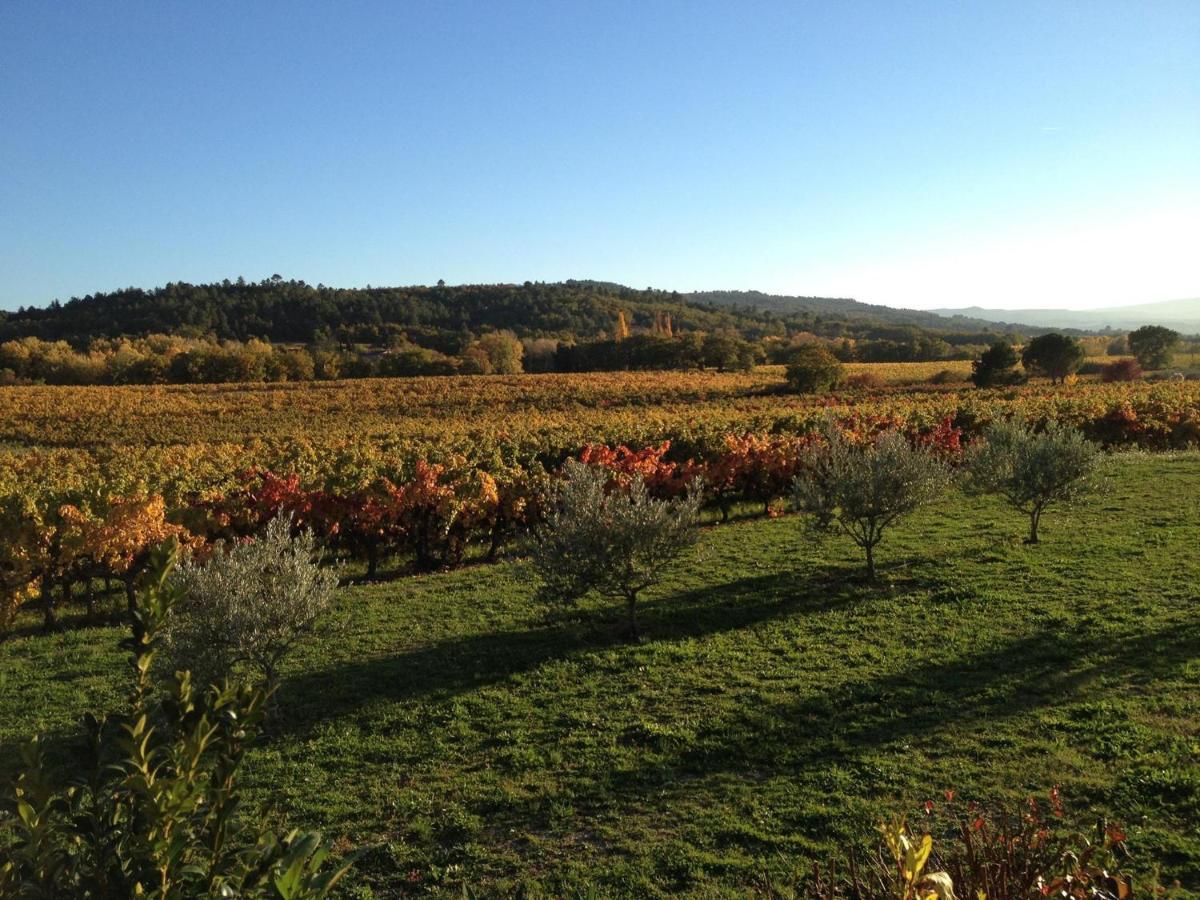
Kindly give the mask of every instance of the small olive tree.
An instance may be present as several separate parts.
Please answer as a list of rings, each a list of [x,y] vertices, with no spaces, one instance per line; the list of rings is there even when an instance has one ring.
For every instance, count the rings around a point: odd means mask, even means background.
[[[555,506],[537,533],[533,563],[543,585],[543,595],[559,602],[572,603],[591,591],[626,601],[629,629],[633,638],[641,637],[635,609],[640,592],[660,581],[666,568],[697,540],[701,492],[696,482],[684,497],[657,500],[649,495],[640,476],[632,479],[626,488],[611,486],[611,472],[572,460],[567,464]]]
[[[998,493],[1009,505],[1029,516],[1030,527],[1026,543],[1033,544],[1039,541],[1038,529],[1042,515],[1050,504],[1073,499],[1091,487],[1099,456],[1099,450],[1077,430],[1056,422],[1051,422],[1037,432],[1020,420],[996,422],[985,432],[984,439],[969,452],[967,487],[976,493]]]
[[[255,541],[238,545],[204,563],[190,561],[180,565],[172,576],[181,596],[166,630],[165,650],[174,668],[192,670],[203,683],[228,676],[241,665],[257,672],[269,688],[274,687],[281,662],[301,640],[312,634],[331,604],[339,580],[335,571],[320,566],[320,553],[311,532],[305,531],[293,537],[290,517],[274,518]]]
[[[823,430],[824,440],[812,446],[801,472],[793,481],[793,502],[798,510],[812,514],[815,526],[821,530],[839,529],[865,552],[868,578],[874,580],[876,575],[874,551],[889,527],[911,512],[937,498],[953,480],[948,466],[928,450],[914,446],[901,432],[885,432],[866,444],[855,443],[833,423],[827,423]]]

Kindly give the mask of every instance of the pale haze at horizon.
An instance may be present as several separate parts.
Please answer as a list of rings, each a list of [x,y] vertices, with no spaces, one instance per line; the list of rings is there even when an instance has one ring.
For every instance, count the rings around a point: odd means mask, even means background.
[[[595,279],[677,290],[734,289],[844,297],[906,307],[1089,308],[1200,296],[1200,3],[652,3],[648,4],[414,3],[157,5],[10,2],[0,12],[0,308],[128,286],[282,275],[335,285]]]

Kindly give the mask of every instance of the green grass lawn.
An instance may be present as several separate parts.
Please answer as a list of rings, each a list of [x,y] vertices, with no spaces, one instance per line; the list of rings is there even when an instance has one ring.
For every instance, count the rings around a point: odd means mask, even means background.
[[[464,880],[480,893],[572,894],[738,896],[766,883],[792,884],[816,858],[867,834],[879,819],[955,789],[965,798],[1015,800],[1060,784],[1069,807],[1082,818],[1108,812],[1125,825],[1137,869],[1160,868],[1195,890],[1200,878],[1200,455],[1116,456],[1105,492],[1081,506],[1047,513],[1041,546],[1024,547],[1022,518],[992,500],[954,497],[902,524],[881,546],[882,585],[863,584],[857,550],[840,538],[813,542],[795,518],[746,521],[708,530],[697,551],[643,605],[644,644],[623,643],[619,605],[592,600],[571,616],[552,615],[533,602],[529,567],[521,560],[346,589],[341,599],[346,631],[302,652],[287,669],[274,731],[251,755],[247,779],[255,799],[298,825],[318,827],[340,847],[369,846],[356,868],[353,890],[367,896],[459,890]],[[118,628],[16,636],[0,646],[0,767],[11,772],[17,740],[37,728],[63,741],[79,713],[118,701],[125,689]]]

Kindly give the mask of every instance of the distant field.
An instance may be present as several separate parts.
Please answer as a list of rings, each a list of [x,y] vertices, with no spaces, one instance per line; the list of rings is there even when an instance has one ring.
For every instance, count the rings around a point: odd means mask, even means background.
[[[907,363],[851,363],[846,366],[847,374],[870,373],[890,384],[911,385],[923,383],[943,372],[949,372],[965,382],[972,372],[970,360]]]
[[[1042,546],[1025,547],[1019,518],[993,501],[955,497],[904,524],[880,548],[886,586],[872,589],[856,578],[860,559],[843,540],[811,543],[795,518],[744,522],[709,530],[694,556],[646,599],[644,646],[619,640],[617,607],[589,601],[577,619],[548,621],[521,560],[343,590],[340,606],[349,630],[305,651],[286,671],[277,728],[248,758],[253,803],[279,811],[294,825],[319,827],[342,848],[366,847],[353,879],[374,896],[460,896],[464,882],[480,895],[741,897],[769,882],[786,889],[815,858],[868,835],[878,819],[955,789],[965,798],[1013,799],[1060,784],[1069,807],[1082,819],[1111,813],[1125,825],[1136,870],[1153,868],[1200,889],[1200,692],[1200,624],[1196,608],[1200,569],[1200,456],[1130,454],[1113,458],[1107,492],[1075,508],[1048,513]],[[121,701],[125,671],[115,627],[18,636],[0,644],[0,772],[10,773],[18,740],[38,729],[59,753],[82,712]]]
[[[950,372],[960,380],[966,381],[971,373],[971,362],[967,360],[947,361],[884,363],[849,363],[845,365],[846,375],[870,374],[879,378],[888,385],[910,386],[928,382],[931,378],[943,372]],[[786,366],[763,366],[761,370],[772,372],[780,379],[784,378]]]

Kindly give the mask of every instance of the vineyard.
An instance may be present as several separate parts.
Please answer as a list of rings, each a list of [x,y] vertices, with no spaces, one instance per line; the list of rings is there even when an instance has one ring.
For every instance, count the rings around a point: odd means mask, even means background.
[[[473,556],[489,558],[541,519],[547,486],[566,458],[576,456],[621,472],[642,474],[658,494],[675,494],[702,478],[707,506],[724,520],[739,506],[770,513],[803,463],[806,438],[826,416],[852,434],[869,435],[893,427],[952,456],[994,418],[1067,422],[1104,446],[1170,449],[1200,444],[1200,385],[1184,382],[1034,386],[1001,390],[888,387],[813,397],[782,393],[777,372],[767,368],[752,374],[639,373],[377,380],[266,386],[13,388],[0,392],[0,510],[4,536],[0,558],[7,593],[5,621],[25,602],[39,602],[50,627],[57,607],[81,598],[92,609],[97,579],[122,581],[130,589],[150,547],[172,534],[202,553],[218,541],[245,538],[281,512],[314,531],[341,557],[363,561],[373,577],[381,561],[396,555],[423,569],[451,566]],[[916,376],[910,364],[874,366],[876,375],[898,382]]]
[[[1200,793],[1194,737],[1200,724],[1196,660],[1200,454],[1114,454],[1105,495],[1056,514],[1039,548],[1023,546],[1019,521],[994,498],[954,497],[906,522],[888,539],[886,584],[873,588],[854,577],[862,558],[845,540],[808,540],[797,517],[742,519],[704,532],[697,550],[645,599],[643,622],[651,639],[638,645],[618,636],[614,603],[589,597],[575,616],[550,618],[536,599],[530,566],[520,559],[341,588],[335,621],[345,624],[301,648],[284,670],[273,732],[247,754],[246,810],[322,831],[339,856],[360,850],[345,897],[796,897],[814,862],[879,837],[878,822],[904,811],[915,828],[928,821],[923,805],[955,790],[962,801],[1019,803],[1031,792],[1043,798],[1056,784],[1075,816],[1125,825],[1133,869],[1200,889]],[[126,702],[128,657],[117,647],[127,628],[105,623],[42,635],[31,627],[0,643],[0,774],[13,774],[23,740],[37,732],[60,759],[83,752],[78,717]]]

